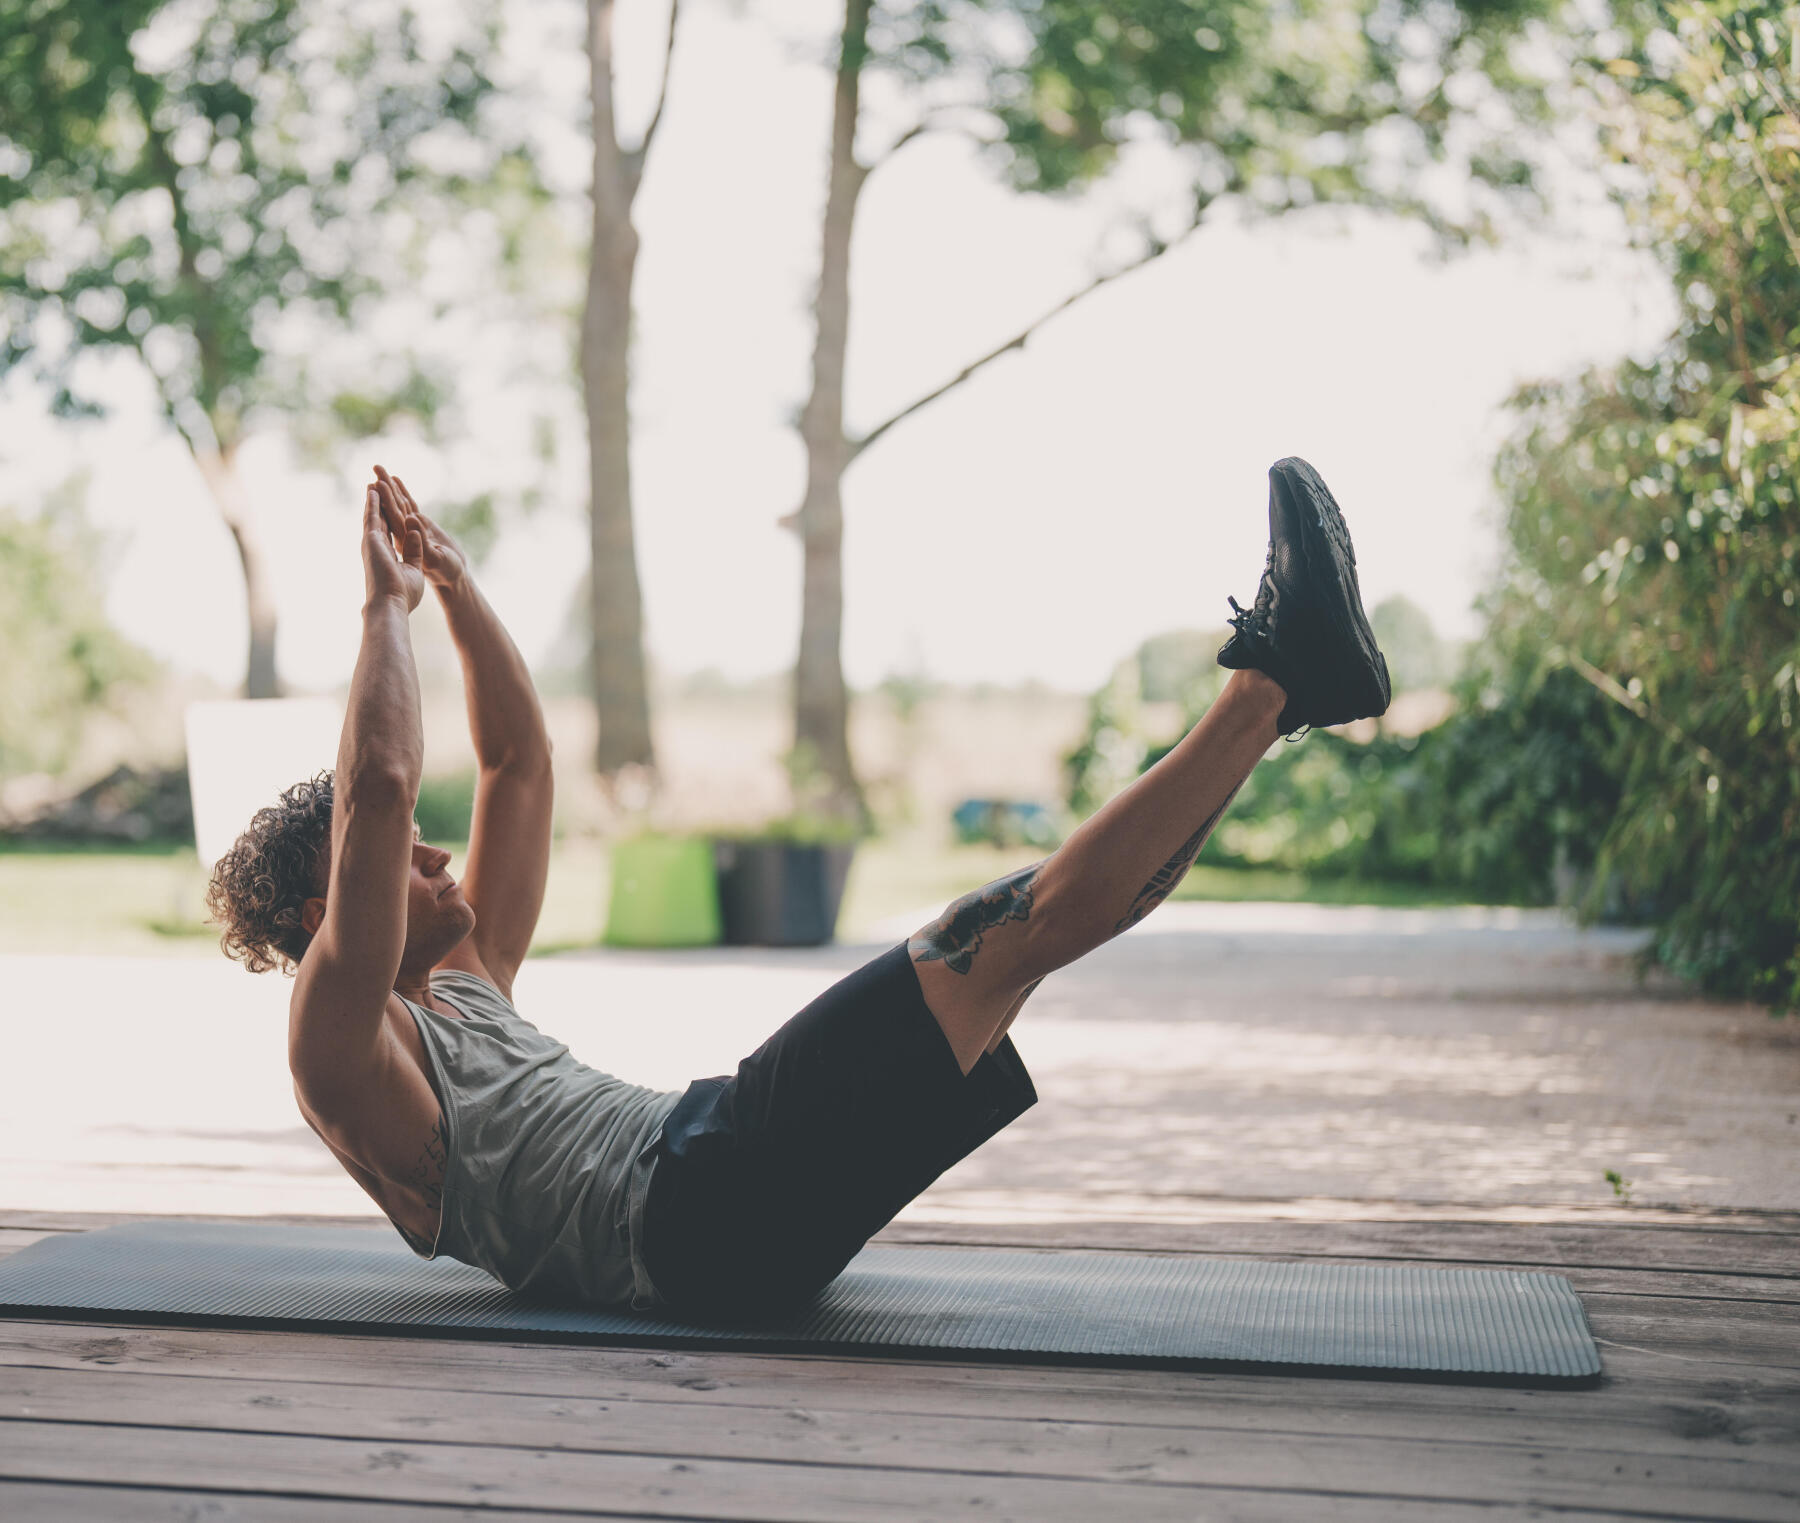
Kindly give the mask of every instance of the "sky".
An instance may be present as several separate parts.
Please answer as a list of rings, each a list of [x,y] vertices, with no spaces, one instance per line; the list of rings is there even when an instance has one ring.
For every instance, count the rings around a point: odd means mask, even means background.
[[[1673,318],[1666,283],[1590,186],[1572,181],[1565,228],[1445,261],[1416,226],[1320,212],[1252,226],[1225,215],[1175,252],[1097,293],[867,451],[845,480],[846,673],[859,686],[899,670],[943,679],[1093,688],[1142,639],[1161,630],[1222,625],[1228,593],[1248,603],[1264,562],[1268,465],[1289,453],[1311,459],[1335,490],[1355,536],[1366,602],[1404,592],[1453,638],[1477,632],[1473,603],[1496,563],[1499,541],[1490,466],[1513,388],[1655,347]],[[805,395],[830,113],[829,7],[807,0],[779,12],[703,0],[684,9],[668,107],[640,198],[632,459],[649,653],[660,670],[753,677],[791,665],[799,624],[799,544],[775,522],[799,503],[805,464],[791,421]],[[868,180],[853,245],[848,423],[865,428],[930,389],[1107,267],[1119,218],[1168,199],[1168,165],[1135,159],[1105,191],[1073,203],[1012,194],[963,141],[927,135]],[[185,451],[158,419],[142,379],[120,364],[104,378],[114,408],[104,424],[55,424],[40,392],[17,380],[0,397],[0,504],[28,510],[76,468],[89,472],[89,514],[107,534],[107,608],[121,629],[175,666],[232,686],[241,678],[245,619],[234,551]],[[587,556],[578,411],[569,393],[526,404],[492,338],[471,350],[466,434],[451,451],[402,434],[370,447],[428,506],[471,472],[524,473],[532,406],[559,419],[565,455],[545,508],[508,529],[481,579],[529,659],[542,660],[561,633]],[[246,447],[244,473],[274,553],[283,674],[298,689],[328,691],[349,679],[361,596],[354,480],[300,469],[282,437],[269,432]],[[564,0],[525,0],[511,9],[513,70],[530,88],[549,172],[574,199],[584,184],[578,7]],[[619,86],[627,138],[650,111],[666,8],[621,5]],[[549,315],[529,341],[553,350],[568,337]],[[865,152],[889,129],[877,110]]]

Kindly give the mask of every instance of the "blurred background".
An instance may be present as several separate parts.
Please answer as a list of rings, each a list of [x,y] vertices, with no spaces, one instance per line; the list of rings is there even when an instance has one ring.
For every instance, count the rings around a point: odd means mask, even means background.
[[[0,0],[0,953],[213,959],[189,767],[192,704],[343,699],[357,647],[359,490],[380,460],[460,539],[538,678],[558,751],[559,835],[539,951],[590,948],[606,939],[621,852],[644,840],[836,845],[839,940],[865,941],[1047,849],[1180,736],[1217,692],[1228,593],[1248,603],[1263,564],[1268,464],[1287,453],[1311,459],[1344,504],[1397,695],[1389,716],[1280,748],[1252,779],[1179,895],[1267,903],[1548,906],[1623,927],[1683,987],[1783,1009],[1800,997],[1798,454],[1800,450],[1800,15],[1790,5],[1579,0],[893,0],[519,0],[411,6],[388,0]],[[455,655],[431,599],[413,622],[426,706],[425,835],[460,851],[474,782]],[[247,727],[229,745],[291,781],[332,760],[330,742]]]

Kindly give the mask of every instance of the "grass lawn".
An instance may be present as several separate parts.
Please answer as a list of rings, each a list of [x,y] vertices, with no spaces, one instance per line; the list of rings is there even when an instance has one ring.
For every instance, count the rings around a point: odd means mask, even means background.
[[[217,956],[216,933],[203,923],[204,876],[192,849],[163,846],[30,848],[0,845],[0,953]],[[871,841],[857,854],[838,927],[841,940],[862,940],[882,921],[933,909],[1032,860],[1031,850],[947,845],[912,836]],[[1411,906],[1455,902],[1451,897],[1407,885],[1312,879],[1286,872],[1224,869],[1201,864],[1192,870],[1173,896],[1181,899],[1266,900]],[[605,844],[586,839],[559,842],[553,852],[545,906],[534,942],[536,954],[595,945],[603,932],[609,888],[608,858]],[[463,848],[453,843],[452,873],[459,871]]]
[[[163,846],[42,848],[0,847],[0,952],[127,955],[218,955],[217,931],[203,922],[205,877],[192,848]],[[536,942],[548,946],[586,945],[597,941],[604,919],[608,885],[606,848],[595,841],[559,843],[552,857],[550,877]],[[460,871],[463,847],[451,842],[453,874]]]
[[[8,845],[0,848],[0,952],[117,955],[189,954],[217,948],[209,929],[200,924],[204,879],[192,849],[165,847],[45,847],[35,844],[29,849]]]

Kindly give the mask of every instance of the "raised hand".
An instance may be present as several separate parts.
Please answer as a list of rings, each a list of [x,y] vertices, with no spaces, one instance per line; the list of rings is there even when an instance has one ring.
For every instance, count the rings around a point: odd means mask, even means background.
[[[416,525],[422,537],[422,567],[425,577],[442,592],[453,591],[463,583],[468,573],[467,558],[450,534],[424,514],[401,479],[388,473],[383,466],[377,465],[375,469],[378,479],[389,492],[409,527]]]
[[[422,530],[415,524],[410,524],[389,502],[378,485],[372,485],[366,490],[361,543],[365,574],[367,600],[372,603],[381,598],[403,599],[408,612],[416,609],[423,596],[425,577],[423,565],[424,541]]]

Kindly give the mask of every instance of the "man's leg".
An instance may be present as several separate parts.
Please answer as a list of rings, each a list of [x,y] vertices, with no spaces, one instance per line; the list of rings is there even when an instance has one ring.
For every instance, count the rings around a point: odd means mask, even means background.
[[[1235,674],[1213,707],[1171,753],[1093,816],[1053,856],[959,901],[907,942],[921,991],[965,1074],[996,1045],[1037,981],[1142,919],[1179,883],[1238,788],[1279,735],[1384,713],[1391,695],[1387,668],[1363,609],[1350,536],[1337,503],[1317,472],[1303,460],[1288,457],[1270,469],[1270,553],[1252,608],[1234,608],[1232,636],[1217,659]]]
[[[1051,856],[954,903],[940,919],[912,935],[908,945],[925,999],[966,1074],[984,1051],[993,1051],[1037,982],[1133,925],[1157,906],[1183,877],[1245,778],[1278,738],[1277,721],[1288,699],[1282,687],[1259,671],[1236,671],[1216,703],[1172,751],[1089,819]]]

